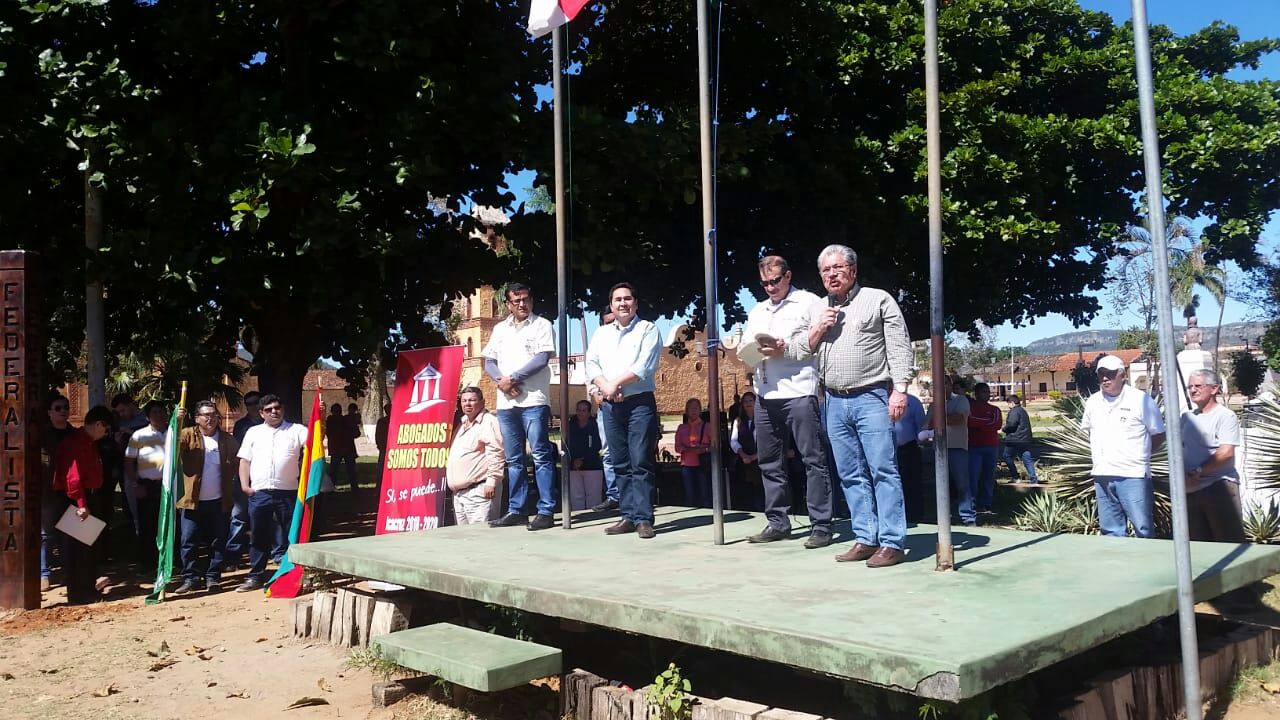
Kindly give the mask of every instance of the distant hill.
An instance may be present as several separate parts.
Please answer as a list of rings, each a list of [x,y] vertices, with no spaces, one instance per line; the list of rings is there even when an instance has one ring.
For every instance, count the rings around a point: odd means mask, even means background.
[[[1122,329],[1088,329],[1065,333],[1034,341],[1027,346],[1028,353],[1039,355],[1052,355],[1078,351],[1079,346],[1083,344],[1086,352],[1110,349],[1115,349]],[[1266,322],[1238,322],[1225,324],[1223,328],[1223,347],[1244,345],[1246,337],[1250,344],[1256,344],[1266,328]],[[1202,325],[1204,340],[1202,344],[1206,349],[1212,349],[1216,333],[1216,327]],[[1186,326],[1176,326],[1177,344],[1181,346],[1181,335]]]

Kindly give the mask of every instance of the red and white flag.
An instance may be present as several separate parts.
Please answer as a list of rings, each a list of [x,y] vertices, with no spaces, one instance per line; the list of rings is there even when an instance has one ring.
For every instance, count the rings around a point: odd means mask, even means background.
[[[535,37],[540,37],[548,33],[573,19],[592,0],[532,0],[528,28],[528,32]]]

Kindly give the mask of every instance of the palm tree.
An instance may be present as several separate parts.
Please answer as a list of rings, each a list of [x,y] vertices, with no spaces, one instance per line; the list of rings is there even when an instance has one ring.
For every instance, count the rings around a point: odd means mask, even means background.
[[[1182,307],[1184,316],[1190,318],[1200,301],[1194,290],[1198,287],[1205,289],[1219,304],[1218,328],[1215,333],[1215,367],[1218,367],[1218,349],[1220,345],[1222,320],[1227,293],[1227,275],[1224,269],[1206,261],[1207,243],[1202,242],[1190,219],[1180,216],[1171,218],[1166,228],[1166,239],[1171,260],[1170,267],[1171,294],[1173,303]],[[1153,246],[1149,232],[1141,226],[1129,226],[1126,231],[1128,237],[1122,246],[1121,274],[1128,274],[1140,259],[1150,260]],[[1155,309],[1153,272],[1148,266],[1142,272],[1146,292],[1135,298],[1141,306],[1149,330],[1154,322]],[[1189,247],[1178,247],[1177,242],[1185,237],[1189,242]]]
[[[1199,298],[1194,291],[1197,286],[1204,289],[1219,303],[1219,315],[1215,335],[1214,366],[1220,368],[1219,355],[1222,322],[1227,296],[1227,274],[1224,269],[1205,260],[1206,243],[1198,242],[1194,234],[1189,235],[1193,241],[1190,249],[1179,253],[1177,260],[1170,266],[1171,289],[1173,302],[1184,306],[1184,317],[1191,317],[1199,303]]]

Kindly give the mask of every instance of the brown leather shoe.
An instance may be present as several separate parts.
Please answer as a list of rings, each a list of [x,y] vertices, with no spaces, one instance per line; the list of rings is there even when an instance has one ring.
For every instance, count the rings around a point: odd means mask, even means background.
[[[905,559],[905,552],[899,549],[887,547],[880,547],[871,558],[867,559],[867,566],[872,568],[887,567],[898,564]]]
[[[604,532],[608,535],[615,535],[628,534],[634,532],[637,527],[629,520],[623,519],[612,525],[606,528]]]
[[[853,547],[844,553],[838,554],[835,558],[837,562],[855,562],[867,560],[873,556],[880,548],[877,546],[871,546],[860,543],[855,543]]]
[[[642,539],[650,539],[655,537],[655,532],[653,527],[650,523],[642,522],[637,524],[636,525],[636,534]]]

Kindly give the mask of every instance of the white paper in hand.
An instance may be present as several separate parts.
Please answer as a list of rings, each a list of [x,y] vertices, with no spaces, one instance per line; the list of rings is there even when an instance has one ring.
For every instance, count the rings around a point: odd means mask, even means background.
[[[90,514],[83,520],[77,517],[75,505],[70,505],[56,524],[55,528],[86,545],[92,546],[105,527],[104,521]]]
[[[754,368],[762,362],[765,358],[761,352],[759,344],[753,339],[747,339],[736,349],[737,358],[749,367]]]

